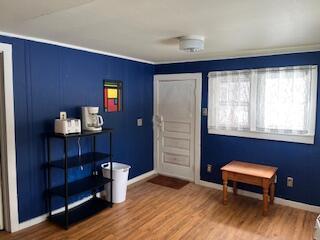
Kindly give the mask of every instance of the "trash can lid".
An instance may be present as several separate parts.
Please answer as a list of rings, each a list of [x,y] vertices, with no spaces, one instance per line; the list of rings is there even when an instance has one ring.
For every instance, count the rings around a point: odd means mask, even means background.
[[[116,162],[112,162],[112,166],[113,170],[121,170],[130,169],[131,167],[132,166]],[[110,166],[111,166],[110,162],[106,163],[105,163],[100,166],[104,169],[109,169],[110,171]]]

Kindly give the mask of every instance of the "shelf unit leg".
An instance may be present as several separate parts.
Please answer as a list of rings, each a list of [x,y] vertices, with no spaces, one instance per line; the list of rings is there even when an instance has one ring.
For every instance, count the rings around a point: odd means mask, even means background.
[[[93,159],[94,160],[93,163],[93,175],[97,175],[96,160],[96,136],[93,136],[93,150],[94,154]],[[96,197],[97,197],[97,192],[95,188],[92,192],[93,196]]]
[[[111,206],[112,208],[113,200],[113,191],[112,187],[113,183],[113,169],[112,152],[112,132],[110,132],[109,135],[109,146],[110,162],[110,176],[111,180],[110,185],[110,200]]]
[[[68,161],[67,148],[67,140],[65,137],[64,142],[64,172],[65,190],[65,229],[68,229],[68,220],[69,222],[68,216],[69,212],[68,205],[68,166],[67,159]]]
[[[51,161],[51,156],[50,141],[50,137],[48,137],[46,138],[47,142],[47,150],[48,166],[48,170],[47,174],[48,182],[47,201],[49,214],[49,218],[51,218],[52,214],[51,207],[51,195],[50,191],[51,187],[51,169],[50,165]]]

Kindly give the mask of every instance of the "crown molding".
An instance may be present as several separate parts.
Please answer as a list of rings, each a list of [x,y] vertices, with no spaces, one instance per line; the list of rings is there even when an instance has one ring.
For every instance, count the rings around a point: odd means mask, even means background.
[[[98,54],[108,56],[115,57],[128,60],[144,63],[151,64],[155,64],[154,62],[142,59],[132,57],[103,51],[98,50],[84,47],[71,44],[64,43],[40,38],[23,35],[12,33],[0,31],[0,35],[8,37],[20,38],[21,39],[33,41],[43,43],[69,48]]]
[[[313,52],[320,51],[320,42],[319,44],[309,45],[305,45],[292,47],[282,48],[275,48],[256,50],[241,51],[229,52],[223,52],[211,57],[187,60],[183,60],[161,61],[156,61],[155,64],[158,65],[164,64],[185,63],[195,62],[206,61],[221,60],[234,59],[241,58],[256,57],[269,56],[287,54],[302,53],[309,52]]]

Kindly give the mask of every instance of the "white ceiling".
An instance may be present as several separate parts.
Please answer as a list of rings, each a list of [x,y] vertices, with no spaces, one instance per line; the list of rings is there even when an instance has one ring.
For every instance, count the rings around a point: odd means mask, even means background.
[[[36,0],[23,1],[19,0],[0,0],[0,31],[12,33],[55,41],[155,62],[170,62],[190,60],[210,59],[257,55],[314,50],[320,50],[320,0],[314,0],[154,0],[56,0],[52,1]],[[185,34],[202,35],[206,38],[205,50],[199,53],[186,53],[178,50],[178,43],[175,38]]]

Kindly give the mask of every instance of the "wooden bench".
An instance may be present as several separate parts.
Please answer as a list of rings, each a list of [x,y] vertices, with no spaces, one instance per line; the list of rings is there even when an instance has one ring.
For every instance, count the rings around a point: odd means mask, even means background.
[[[237,192],[237,182],[240,182],[254,185],[259,186],[263,188],[263,215],[267,214],[269,203],[269,189],[270,191],[270,204],[273,204],[274,200],[275,184],[275,180],[277,169],[276,167],[266,166],[265,165],[255,164],[237,161],[233,161],[226,165],[221,168],[222,173],[223,185],[223,203],[227,205],[227,185],[229,180],[233,181],[233,192],[236,196]]]

